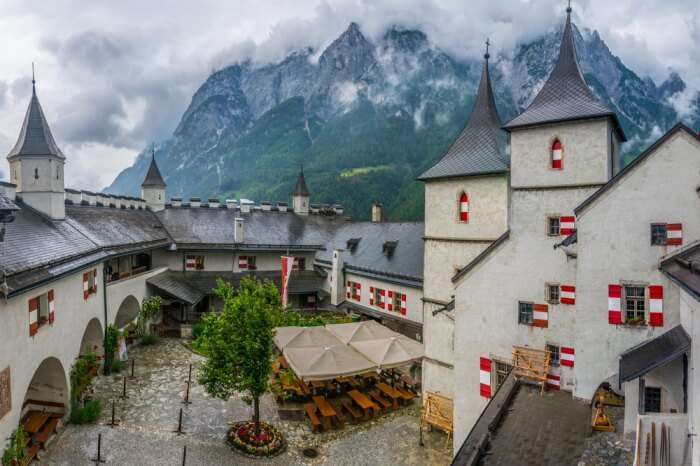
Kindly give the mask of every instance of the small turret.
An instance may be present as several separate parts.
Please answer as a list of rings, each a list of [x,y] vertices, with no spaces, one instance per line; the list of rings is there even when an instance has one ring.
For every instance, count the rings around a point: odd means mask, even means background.
[[[310,194],[306,185],[303,169],[303,166],[292,194],[292,203],[294,212],[301,215],[308,215],[310,202]]]
[[[155,147],[152,148],[152,156],[146,176],[141,186],[141,198],[145,200],[147,207],[151,210],[156,212],[165,209],[165,199],[166,184],[162,177],[159,169],[155,160]]]

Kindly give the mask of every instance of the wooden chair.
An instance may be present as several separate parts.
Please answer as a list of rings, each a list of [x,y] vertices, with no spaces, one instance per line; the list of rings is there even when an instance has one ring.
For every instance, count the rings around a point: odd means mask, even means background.
[[[321,428],[322,424],[320,420],[316,414],[316,406],[312,403],[305,403],[304,406],[304,410],[306,415],[310,422],[312,428],[312,432],[318,432]]]

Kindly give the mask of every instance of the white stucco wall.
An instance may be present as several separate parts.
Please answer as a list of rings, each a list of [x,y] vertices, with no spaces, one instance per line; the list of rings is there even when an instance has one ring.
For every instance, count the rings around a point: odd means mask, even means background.
[[[692,445],[692,464],[696,465],[700,464],[700,440],[697,435],[700,424],[700,344],[696,343],[700,341],[700,302],[685,291],[681,289],[680,296],[680,305],[681,323],[691,338],[691,349],[688,364],[688,424],[689,434],[696,434],[690,437]]]
[[[355,303],[371,309],[383,315],[400,320],[405,320],[416,323],[422,324],[422,303],[421,299],[423,295],[422,290],[407,286],[373,278],[369,278],[346,271],[344,275],[346,285],[348,281],[359,282],[361,286],[360,301],[344,298],[349,303]],[[375,304],[370,306],[370,287],[406,294],[406,307],[407,311],[405,316],[397,311],[388,311],[388,308],[383,309]],[[390,302],[387,294],[387,304]]]
[[[127,297],[132,296],[137,300],[140,305],[145,297],[150,296],[146,280],[151,277],[167,270],[164,266],[131,277],[116,281],[107,284],[107,298],[108,320],[110,324],[114,323],[120,306]]]
[[[674,135],[638,166],[621,179],[578,217],[578,239],[576,324],[577,346],[576,357],[577,373],[576,396],[589,400],[600,382],[617,373],[619,356],[622,352],[643,341],[660,335],[679,323],[679,291],[658,269],[659,260],[677,246],[650,246],[650,224],[655,222],[682,223],[685,244],[700,237],[700,217],[694,214],[700,205],[696,191],[700,169],[700,144],[682,131]],[[664,289],[663,309],[664,313],[664,327],[612,325],[608,324],[608,286],[623,281],[636,281],[647,284],[663,285]]]

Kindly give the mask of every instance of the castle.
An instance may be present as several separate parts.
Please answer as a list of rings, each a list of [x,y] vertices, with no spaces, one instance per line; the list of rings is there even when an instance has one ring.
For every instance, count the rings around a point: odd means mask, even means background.
[[[18,140],[8,156],[11,183],[0,183],[0,269],[2,273],[0,316],[0,438],[5,439],[31,406],[68,407],[68,372],[74,359],[89,348],[100,347],[106,325],[125,326],[137,316],[143,298],[156,294],[165,299],[164,323],[180,330],[201,313],[218,307],[212,290],[218,276],[234,284],[249,273],[280,282],[280,255],[295,257],[288,291],[294,308],[338,308],[372,318],[426,344],[421,378],[424,391],[442,394],[454,400],[454,449],[456,454],[511,373],[514,347],[537,349],[548,356],[547,388],[569,392],[574,399],[592,400],[601,385],[625,395],[625,434],[633,439],[639,416],[654,415],[688,435],[677,435],[678,449],[691,441],[693,464],[700,464],[700,449],[694,436],[700,419],[699,383],[694,364],[700,354],[691,341],[700,336],[700,218],[692,214],[700,201],[700,136],[678,123],[627,167],[620,167],[621,145],[626,138],[618,117],[589,89],[578,63],[568,8],[557,65],[529,107],[507,124],[501,121],[494,101],[487,50],[473,111],[461,133],[442,159],[418,178],[425,184],[425,223],[385,222],[380,203],[373,206],[372,221],[358,222],[343,217],[343,207],[314,205],[302,171],[291,195],[291,203],[165,198],[166,185],[153,154],[139,199],[64,188],[65,157],[52,137],[34,88]]]

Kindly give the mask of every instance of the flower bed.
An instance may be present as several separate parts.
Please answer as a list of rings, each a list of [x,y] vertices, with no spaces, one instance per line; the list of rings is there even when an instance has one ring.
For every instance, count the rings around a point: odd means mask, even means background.
[[[259,424],[260,430],[256,435],[255,426],[252,421],[240,421],[233,424],[227,435],[227,442],[234,448],[249,455],[270,457],[281,453],[286,445],[284,437],[281,432],[271,425],[261,421]]]

